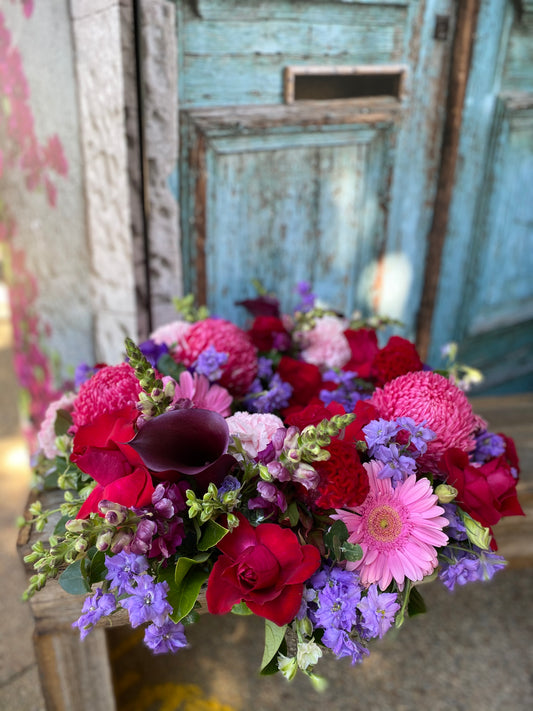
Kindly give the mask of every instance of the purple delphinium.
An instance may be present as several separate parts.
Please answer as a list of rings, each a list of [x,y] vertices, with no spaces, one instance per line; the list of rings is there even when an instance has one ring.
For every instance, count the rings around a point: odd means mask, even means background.
[[[187,642],[183,624],[174,622],[168,618],[162,625],[151,624],[145,629],[144,644],[156,654],[175,652],[187,646]]]
[[[148,574],[144,574],[139,576],[135,576],[134,584],[130,583],[125,587],[129,597],[120,600],[120,605],[128,610],[130,623],[134,628],[146,622],[153,622],[160,626],[165,622],[172,608],[165,598],[169,589],[167,582],[154,582],[153,578]]]
[[[485,462],[501,455],[505,452],[505,441],[500,435],[486,431],[476,436],[476,446],[472,456],[474,461],[479,462]]]
[[[361,595],[361,590],[357,584],[345,585],[338,582],[331,581],[318,593],[318,608],[314,616],[317,625],[326,629],[333,627],[341,629],[349,630],[355,625],[357,613],[356,606],[360,599]]]
[[[369,654],[369,650],[356,639],[350,637],[346,630],[331,627],[325,631],[321,641],[326,646],[334,653],[337,659],[345,657],[351,657],[351,661],[352,665],[359,663]]]
[[[377,447],[382,445],[384,446],[388,445],[398,432],[400,428],[395,421],[388,421],[381,418],[372,421],[362,428],[363,430],[370,454],[372,457]]]
[[[195,371],[200,375],[206,376],[209,380],[214,381],[218,380],[222,374],[222,366],[228,361],[228,353],[224,352],[218,352],[211,344],[200,354],[194,364]]]
[[[427,450],[427,443],[435,439],[436,433],[429,428],[424,426],[426,421],[418,424],[410,417],[399,417],[396,421],[400,428],[400,429],[405,430],[409,433],[409,444],[413,446],[420,454],[424,454]]]
[[[72,624],[72,627],[77,627],[80,632],[80,639],[83,640],[89,633],[99,620],[115,611],[116,607],[116,601],[114,593],[103,593],[102,589],[98,588],[93,596],[85,599],[82,609],[82,614],[77,621]]]
[[[361,600],[358,605],[358,609],[362,614],[361,626],[364,636],[368,639],[375,637],[382,638],[393,624],[396,613],[401,607],[397,600],[398,597],[396,593],[379,593],[378,588],[376,584],[372,584],[368,589],[366,595]]]
[[[249,411],[259,413],[270,413],[274,411],[282,409],[288,405],[293,389],[291,385],[281,380],[280,376],[276,373],[270,379],[268,383],[264,386],[258,385],[262,389],[257,390],[257,382],[253,386],[253,396],[246,398],[245,404]]]
[[[99,369],[95,366],[90,366],[86,363],[80,363],[75,370],[74,379],[74,383],[77,390],[81,385],[92,377]]]
[[[481,574],[479,562],[479,558],[473,553],[465,550],[451,551],[445,548],[441,553],[440,559],[441,563],[439,574],[439,578],[450,591],[453,591],[455,585],[464,585],[481,579]]]
[[[335,383],[339,385],[338,389],[332,390],[323,389],[319,393],[319,397],[326,406],[334,401],[342,405],[346,412],[353,412],[357,401],[369,398],[369,394],[359,390],[356,380],[357,374],[351,371],[342,372],[337,372],[333,370],[329,370],[324,373],[323,380]]]
[[[126,590],[126,586],[134,580],[134,577],[140,575],[148,569],[149,565],[147,560],[144,556],[123,551],[113,556],[105,556],[105,565],[107,569],[106,579],[110,582],[111,588],[116,588],[119,595],[123,594]]]
[[[381,445],[375,447],[374,455],[376,459],[382,462],[385,466],[377,473],[380,479],[390,478],[394,487],[403,481],[410,475],[416,473],[416,463],[413,458],[403,453],[397,444],[392,443],[388,447]]]
[[[258,358],[257,367],[258,365],[257,377],[261,380],[270,380],[273,374],[273,364],[272,360],[266,357],[261,356]]]

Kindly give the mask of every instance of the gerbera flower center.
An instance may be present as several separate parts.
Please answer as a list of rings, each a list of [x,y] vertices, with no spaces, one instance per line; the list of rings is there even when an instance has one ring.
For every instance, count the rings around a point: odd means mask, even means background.
[[[400,534],[402,530],[402,522],[398,511],[392,507],[384,504],[375,507],[369,514],[367,521],[367,531],[376,541],[385,542],[390,542],[396,539]]]

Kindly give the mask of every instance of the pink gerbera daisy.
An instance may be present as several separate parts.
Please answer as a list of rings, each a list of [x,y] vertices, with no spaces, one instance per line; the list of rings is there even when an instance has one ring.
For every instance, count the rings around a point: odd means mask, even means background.
[[[333,517],[346,523],[349,533],[348,542],[361,545],[364,554],[359,561],[345,563],[348,570],[359,570],[362,584],[366,586],[377,583],[382,590],[386,589],[394,578],[401,591],[405,578],[413,581],[420,581],[437,567],[437,548],[446,545],[449,537],[441,530],[448,525],[448,520],[442,516],[445,510],[436,504],[437,499],[427,478],[418,479],[413,474],[393,489],[391,479],[378,479],[378,473],[384,466],[381,462],[373,461],[364,465],[368,473],[370,491],[363,504],[348,511],[339,509]]]
[[[173,403],[177,403],[180,399],[190,400],[197,408],[210,410],[216,412],[224,417],[230,416],[232,397],[226,389],[216,384],[211,384],[208,378],[202,375],[196,373],[192,374],[188,371],[184,371],[180,376],[179,381],[176,385],[175,396],[174,394]],[[165,382],[166,378],[162,380]]]

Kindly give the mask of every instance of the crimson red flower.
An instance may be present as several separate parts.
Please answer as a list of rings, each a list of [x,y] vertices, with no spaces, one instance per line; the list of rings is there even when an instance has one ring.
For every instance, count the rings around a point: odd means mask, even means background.
[[[524,515],[516,493],[516,480],[511,473],[509,465],[504,455],[494,458],[482,466],[473,466],[469,461],[468,454],[455,448],[446,451],[440,462],[439,468],[446,476],[446,483],[458,489],[457,503],[469,514],[484,526],[493,527],[503,516]]]
[[[314,466],[320,476],[320,482],[316,490],[317,496],[314,503],[321,509],[330,509],[360,506],[365,500],[369,491],[368,475],[361,462],[356,450],[352,444],[338,439],[333,439],[330,445],[326,448],[330,453],[330,460],[315,462]]]
[[[262,315],[255,318],[248,334],[255,347],[261,352],[266,352],[274,348],[278,350],[287,350],[290,345],[290,337],[281,319],[273,316]]]
[[[106,486],[117,479],[132,473],[135,468],[143,465],[141,458],[127,442],[132,439],[135,433],[134,423],[139,414],[135,407],[127,406],[113,413],[104,413],[95,418],[93,422],[78,427],[73,439],[73,449],[70,459],[84,472],[88,474],[100,484]]]
[[[411,372],[419,371],[423,369],[423,364],[417,352],[414,344],[404,338],[397,336],[392,336],[389,340],[385,347],[379,350],[374,359],[373,366],[376,380],[378,385],[381,386],[399,376]]]
[[[378,352],[379,348],[376,334],[374,330],[361,328],[356,330],[348,329],[343,333],[348,341],[352,355],[350,360],[343,366],[343,370],[356,372],[358,376],[363,379],[372,379],[374,371],[373,366],[374,359]]]
[[[227,614],[235,604],[244,601],[253,613],[270,620],[279,626],[283,626],[294,619],[300,608],[304,584],[320,565],[320,553],[313,545],[301,545],[294,531],[275,524],[264,523],[254,528],[242,514],[237,514],[240,524],[216,545],[223,552],[216,562],[209,577],[206,596],[208,609],[211,614]]]
[[[293,389],[289,405],[307,405],[312,398],[318,395],[322,386],[322,378],[319,368],[315,365],[291,358],[287,356],[282,356],[277,371],[282,381],[289,383]]]
[[[98,504],[103,500],[111,501],[126,507],[141,507],[149,505],[152,501],[152,496],[154,492],[154,488],[151,476],[147,469],[143,467],[138,467],[132,473],[117,479],[106,486],[99,485],[95,487],[80,509],[76,517],[82,519],[88,517],[91,512],[99,513]]]

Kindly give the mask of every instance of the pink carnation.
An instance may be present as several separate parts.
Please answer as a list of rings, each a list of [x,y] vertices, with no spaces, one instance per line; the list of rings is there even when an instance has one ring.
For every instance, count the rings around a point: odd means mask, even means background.
[[[76,393],[67,393],[48,405],[46,412],[38,433],[38,440],[40,448],[48,459],[54,459],[59,453],[56,444],[55,424],[58,410],[63,410],[70,412],[73,404],[77,396]]]
[[[184,343],[184,338],[191,327],[190,323],[181,320],[177,320],[161,326],[152,332],[150,339],[158,345],[164,344],[170,348]]]
[[[270,413],[263,414],[259,413],[236,412],[234,415],[226,419],[229,429],[230,435],[238,437],[246,452],[250,457],[255,458],[257,454],[266,448],[277,430],[284,427],[282,420],[278,417]]]
[[[211,345],[218,353],[226,353],[228,358],[225,364],[221,367],[222,373],[219,383],[233,394],[238,396],[243,395],[248,391],[257,373],[257,352],[246,333],[230,322],[220,319],[209,318],[192,325],[173,353],[174,358],[188,367],[192,366],[203,351]]]
[[[405,374],[394,379],[381,388],[377,388],[369,402],[378,410],[380,417],[389,420],[408,415],[417,423],[423,423],[436,433],[436,438],[428,443],[427,452],[418,460],[419,464],[433,472],[438,470],[437,463],[447,449],[454,447],[469,452],[475,447],[474,433],[481,427],[482,419],[475,415],[467,398],[451,381],[439,374],[429,371],[420,371]]]
[[[81,386],[75,401],[72,415],[75,429],[92,422],[99,416],[105,413],[111,413],[127,406],[136,405],[141,388],[132,367],[127,363],[103,367]]]
[[[303,333],[302,343],[303,347],[302,358],[307,362],[325,368],[341,368],[350,360],[351,354],[350,346],[344,332],[347,325],[344,319],[333,316],[325,316],[316,320],[314,329]]]
[[[227,418],[231,411],[232,397],[225,388],[215,384],[210,384],[209,380],[206,376],[195,373],[192,375],[189,371],[184,371],[180,376],[179,383],[176,384],[176,388],[173,403],[176,403],[182,399],[190,400],[196,408],[211,410]],[[163,382],[169,379],[164,377]]]

